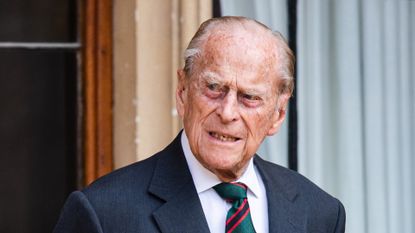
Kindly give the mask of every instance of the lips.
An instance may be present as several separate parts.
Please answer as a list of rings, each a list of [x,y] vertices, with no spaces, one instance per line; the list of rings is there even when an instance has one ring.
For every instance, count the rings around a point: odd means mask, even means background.
[[[222,141],[223,142],[234,142],[240,140],[240,138],[229,135],[216,132],[209,132],[209,135],[213,137],[218,140]]]

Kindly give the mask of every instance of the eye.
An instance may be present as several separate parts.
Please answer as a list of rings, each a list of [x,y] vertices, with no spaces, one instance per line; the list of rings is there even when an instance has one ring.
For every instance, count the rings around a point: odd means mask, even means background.
[[[262,98],[258,96],[254,95],[246,94],[241,94],[240,96],[243,104],[249,107],[256,107],[260,105],[262,100]]]
[[[205,95],[211,98],[217,98],[221,96],[223,92],[223,88],[218,84],[216,83],[208,83],[206,84]]]
[[[258,101],[262,99],[258,96],[246,94],[242,94],[242,97],[247,100],[254,101]]]
[[[219,84],[215,83],[210,83],[212,84],[207,84],[207,88],[212,91],[220,91],[220,87]]]

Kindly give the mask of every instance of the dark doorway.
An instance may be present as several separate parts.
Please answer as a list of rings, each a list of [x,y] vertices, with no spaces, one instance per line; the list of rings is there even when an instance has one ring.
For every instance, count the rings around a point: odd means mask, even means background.
[[[68,193],[76,188],[77,182],[77,92],[79,70],[78,19],[79,14],[77,1],[69,0],[63,1],[41,0],[0,1],[0,167],[0,232],[29,233],[51,232]]]

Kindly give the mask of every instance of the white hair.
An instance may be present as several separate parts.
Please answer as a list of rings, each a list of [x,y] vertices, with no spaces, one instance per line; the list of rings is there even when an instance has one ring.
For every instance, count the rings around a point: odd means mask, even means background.
[[[272,33],[277,42],[275,56],[277,59],[276,65],[277,65],[276,69],[278,73],[277,77],[281,80],[279,86],[278,91],[281,93],[292,93],[294,86],[294,65],[295,59],[293,54],[282,34],[276,31],[273,31],[266,26],[259,22],[245,17],[235,16],[224,16],[226,17],[213,18],[203,22],[190,42],[184,53],[184,61],[185,59],[184,71],[190,78],[193,74],[195,60],[201,56],[202,52],[202,46],[212,29],[218,26],[228,25],[232,23],[238,23],[244,25],[247,23],[252,23]]]

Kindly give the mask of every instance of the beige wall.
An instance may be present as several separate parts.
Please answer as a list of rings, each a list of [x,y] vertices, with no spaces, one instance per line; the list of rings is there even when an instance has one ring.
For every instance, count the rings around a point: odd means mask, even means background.
[[[174,93],[176,85],[176,70],[183,65],[182,53],[200,23],[211,17],[212,8],[210,0],[114,0],[114,163],[117,168],[148,157],[166,146],[182,127],[175,110]]]

